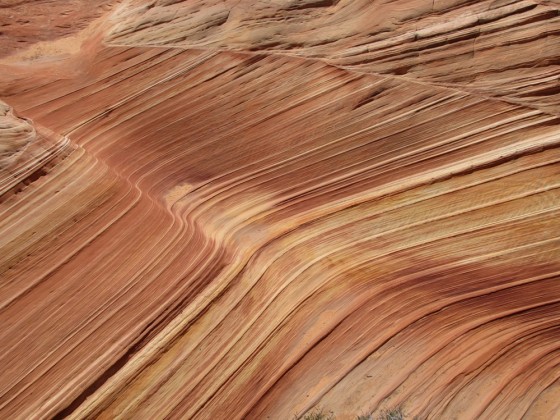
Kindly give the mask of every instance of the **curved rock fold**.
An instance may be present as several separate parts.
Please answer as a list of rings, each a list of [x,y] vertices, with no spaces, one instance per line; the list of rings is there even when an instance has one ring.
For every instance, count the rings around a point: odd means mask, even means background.
[[[400,406],[409,418],[554,418],[560,415],[560,243],[559,4],[554,1],[298,1],[130,0],[72,9],[82,19],[39,40],[33,31],[14,34],[0,66],[0,365],[0,416],[7,418],[292,418],[323,406],[343,419]],[[25,3],[8,5],[16,14]]]

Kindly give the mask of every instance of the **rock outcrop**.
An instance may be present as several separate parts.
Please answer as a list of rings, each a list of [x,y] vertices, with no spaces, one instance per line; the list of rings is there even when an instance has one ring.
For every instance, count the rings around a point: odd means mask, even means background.
[[[399,406],[412,418],[554,418],[560,415],[560,4],[554,1],[361,1],[137,0],[106,3],[83,15],[90,24],[62,34],[48,27],[53,40],[23,31],[17,35],[30,42],[74,46],[38,57],[28,54],[37,44],[9,53],[0,64],[0,249],[0,418],[291,418],[323,406],[342,419]]]

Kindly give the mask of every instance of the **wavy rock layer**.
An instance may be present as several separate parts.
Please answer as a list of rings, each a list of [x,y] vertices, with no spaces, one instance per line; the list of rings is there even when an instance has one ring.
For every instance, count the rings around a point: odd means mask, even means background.
[[[558,116],[558,5],[553,2],[416,2],[304,1],[251,3],[243,2],[125,2],[104,18],[99,33],[87,37],[79,54],[56,61],[2,63],[1,94],[0,145],[2,153],[0,219],[0,337],[4,350],[1,355],[0,415],[6,418],[72,417],[183,418],[290,418],[318,406],[332,409],[341,419],[402,404],[407,414],[427,418],[553,418],[560,415],[560,131]],[[471,31],[477,32],[475,55],[461,56],[462,48],[474,49]]]
[[[560,115],[560,64],[558,60],[558,46],[560,42],[560,1],[538,2],[530,0],[490,0],[478,1],[456,0],[402,0],[390,2],[363,0],[315,0],[265,1],[244,0],[225,2],[220,0],[154,1],[146,2],[144,7],[124,8],[117,15],[118,23],[108,37],[113,42],[129,45],[145,44],[182,46],[186,48],[209,48],[247,50],[267,49],[276,53],[323,59],[328,63],[355,72],[390,74],[503,99]]]

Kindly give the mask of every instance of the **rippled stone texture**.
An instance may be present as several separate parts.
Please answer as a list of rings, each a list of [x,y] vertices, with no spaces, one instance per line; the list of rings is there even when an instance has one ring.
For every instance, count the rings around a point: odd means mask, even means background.
[[[26,45],[10,52],[0,63],[0,339],[5,350],[0,355],[0,416],[8,418],[290,418],[322,406],[344,419],[401,405],[410,418],[554,418],[560,415],[560,107],[560,6],[555,1],[286,1],[110,1],[86,19],[89,24],[61,34],[49,26],[51,40],[20,29]],[[18,1],[7,5],[18,14]]]

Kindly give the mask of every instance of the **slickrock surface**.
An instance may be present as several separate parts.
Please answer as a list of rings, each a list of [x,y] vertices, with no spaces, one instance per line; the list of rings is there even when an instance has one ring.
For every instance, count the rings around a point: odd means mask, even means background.
[[[41,42],[59,39],[87,28],[91,22],[111,9],[112,5],[120,0],[0,0],[0,58],[3,58]],[[54,53],[49,44],[43,44],[44,49],[34,51],[33,57],[37,58]]]
[[[556,1],[379,0],[127,0],[119,2],[0,1],[0,26],[32,9],[29,26],[1,34],[0,98],[0,418],[104,418],[289,419],[320,406],[333,411],[340,420],[401,406],[407,417],[443,419],[560,419],[560,3]],[[81,17],[65,27],[57,11],[74,6]]]

